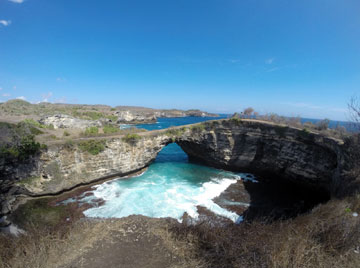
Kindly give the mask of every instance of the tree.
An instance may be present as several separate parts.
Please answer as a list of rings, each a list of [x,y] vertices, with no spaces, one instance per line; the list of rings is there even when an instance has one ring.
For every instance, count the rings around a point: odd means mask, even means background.
[[[327,130],[329,126],[330,120],[328,119],[324,119],[316,123],[317,129],[320,130]]]
[[[247,107],[249,108],[244,109],[243,114],[248,117],[249,117],[253,114],[254,110],[252,107]]]
[[[360,130],[360,101],[357,97],[353,96],[348,104],[348,108],[350,116],[350,120],[355,123],[355,127]]]

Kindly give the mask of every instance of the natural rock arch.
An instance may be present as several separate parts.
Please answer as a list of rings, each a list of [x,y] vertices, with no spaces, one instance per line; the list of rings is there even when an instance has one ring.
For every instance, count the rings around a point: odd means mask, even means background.
[[[17,181],[26,179],[27,183],[19,185],[20,190],[11,193],[25,193],[29,195],[38,196],[59,193],[82,185],[117,176],[124,176],[140,170],[152,163],[161,149],[170,143],[175,142],[180,146],[189,157],[190,161],[196,161],[214,167],[235,171],[249,172],[258,175],[275,179],[279,178],[311,187],[324,189],[330,193],[336,191],[338,185],[342,183],[345,174],[351,167],[343,141],[326,137],[322,135],[291,127],[253,120],[231,120],[219,120],[169,129],[140,133],[140,138],[134,142],[127,142],[123,136],[102,137],[106,148],[96,156],[84,151],[77,146],[70,147],[60,141],[51,145],[38,156],[28,174],[18,172],[14,168],[14,174],[7,177],[7,181]],[[24,167],[19,166],[19,171]]]

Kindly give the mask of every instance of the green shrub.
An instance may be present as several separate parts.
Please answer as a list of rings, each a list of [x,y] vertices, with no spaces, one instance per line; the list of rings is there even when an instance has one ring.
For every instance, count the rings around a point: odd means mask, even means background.
[[[30,127],[30,131],[32,135],[37,135],[44,134],[44,132],[35,127]]]
[[[28,159],[30,156],[34,155],[39,152],[42,147],[40,143],[36,142],[33,135],[29,135],[21,138],[20,143],[16,145],[10,146],[11,145],[3,146],[0,149],[0,157],[9,158],[15,158],[21,161]]]
[[[105,134],[109,134],[121,132],[119,131],[121,130],[117,127],[109,125],[107,125],[103,127],[103,131]]]
[[[70,133],[69,132],[65,130],[63,133],[63,136],[70,136]]]
[[[191,127],[191,130],[197,132],[201,132],[205,130],[206,128],[205,129],[205,124],[197,124],[199,125],[195,125]]]
[[[45,128],[45,126],[36,121],[32,119],[26,119],[19,123],[19,125],[27,125],[32,135],[37,135],[45,133],[37,128]]]
[[[93,111],[86,111],[88,112],[83,112],[82,114],[82,118],[93,120],[100,120],[98,119],[103,118],[106,116],[102,113]]]
[[[85,136],[94,136],[94,135],[96,136],[99,132],[99,131],[98,127],[93,127],[95,126],[87,128],[86,129],[84,133]]]
[[[105,148],[106,142],[103,140],[86,140],[88,141],[83,141],[78,144],[79,148],[83,151],[85,151],[93,155],[96,155],[105,150]]]
[[[142,137],[137,134],[128,134],[126,135],[121,139],[127,143],[131,144],[135,144],[137,141],[141,139],[141,138]]]
[[[72,149],[73,148],[75,144],[73,140],[69,139],[67,140],[66,141],[64,145],[64,147],[68,149]]]
[[[38,128],[45,128],[45,125],[41,124],[37,121],[32,119],[24,119],[23,122],[27,124],[31,125]]]
[[[107,116],[106,117],[106,118],[111,120],[112,122],[116,122],[118,119],[118,117],[114,115],[109,115]]]
[[[48,136],[50,137],[48,138],[55,140],[57,140],[58,139],[56,135],[52,134]]]
[[[186,128],[184,127],[182,128],[175,129],[173,128],[168,128],[170,129],[166,130],[165,135],[172,137],[174,136],[177,137],[181,136],[186,130]]]
[[[40,149],[45,150],[49,147],[45,144],[41,144],[40,147]]]

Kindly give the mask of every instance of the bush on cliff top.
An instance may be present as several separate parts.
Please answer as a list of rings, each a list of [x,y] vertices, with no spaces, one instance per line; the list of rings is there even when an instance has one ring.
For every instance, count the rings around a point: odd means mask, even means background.
[[[103,128],[104,135],[105,134],[110,134],[119,133],[121,131],[120,128],[110,125],[105,125]]]
[[[27,136],[26,136],[21,139],[20,143],[14,146],[9,145],[1,146],[0,149],[0,157],[9,158],[14,158],[22,161],[39,152],[41,148],[45,148],[42,145],[34,140],[34,136],[30,135],[29,135]]]
[[[86,128],[83,134],[85,136],[94,136],[98,135],[99,131],[98,127],[93,126],[93,127]]]
[[[6,162],[11,161],[15,159],[18,160],[23,161],[27,159],[31,156],[36,154],[42,149],[46,147],[35,141],[34,132],[37,133],[35,128],[23,122],[16,124],[2,123],[0,125],[0,157],[5,159]]]
[[[129,134],[125,135],[122,139],[123,141],[130,144],[134,144],[139,140],[141,139],[141,135],[140,137],[139,135],[134,133],[135,134]]]
[[[172,136],[178,137],[185,133],[186,132],[186,128],[184,127],[180,128],[176,128],[178,129],[172,128],[168,128],[170,129],[166,130],[165,135],[172,137],[174,137]]]
[[[96,155],[105,150],[105,147],[106,141],[102,140],[87,140],[79,143],[78,145],[81,150],[89,153],[93,155]]]

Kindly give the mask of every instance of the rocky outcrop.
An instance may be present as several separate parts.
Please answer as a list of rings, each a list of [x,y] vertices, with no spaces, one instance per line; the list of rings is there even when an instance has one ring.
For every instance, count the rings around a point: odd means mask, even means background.
[[[9,184],[17,185],[11,188],[14,193],[26,193],[35,196],[58,193],[75,187],[102,179],[126,174],[137,171],[149,165],[156,157],[158,153],[163,147],[172,142],[178,143],[188,155],[190,160],[200,162],[213,167],[236,171],[248,172],[274,179],[280,178],[311,187],[321,188],[330,192],[340,183],[351,166],[342,141],[322,136],[322,135],[295,128],[253,120],[230,119],[213,121],[170,129],[141,133],[133,139],[127,139],[122,136],[104,137],[95,139],[104,143],[104,149],[95,154],[90,153],[77,144],[90,139],[83,139],[70,144],[59,143],[51,145],[45,149],[27,166],[20,165],[11,167],[12,172],[18,175],[7,178],[14,178],[12,182],[8,180]],[[0,183],[4,182],[3,178]]]
[[[51,125],[54,126],[54,129],[65,128],[71,128],[84,129],[95,126],[96,127],[101,127],[102,124],[98,121],[80,119],[72,117],[68,115],[62,114],[56,114],[58,115],[53,115],[44,117],[39,120],[39,123],[49,126]]]
[[[155,115],[155,113],[147,112],[141,112],[126,110],[124,111],[118,111],[114,113],[118,118],[117,123],[120,124],[132,124],[151,123],[155,123],[157,119]]]

